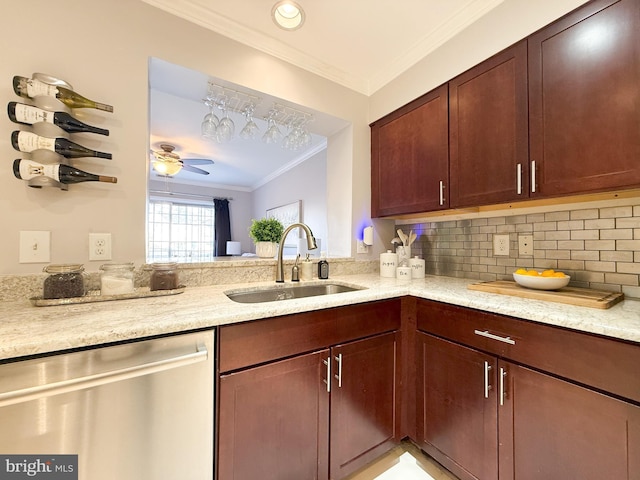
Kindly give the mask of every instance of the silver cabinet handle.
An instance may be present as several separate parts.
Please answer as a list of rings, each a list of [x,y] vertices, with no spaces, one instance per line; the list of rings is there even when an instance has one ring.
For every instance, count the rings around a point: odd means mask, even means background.
[[[200,346],[196,351],[179,356],[162,359],[129,367],[60,381],[47,384],[33,386],[0,394],[0,407],[48,397],[112,383],[159,372],[204,361],[208,358],[208,352],[205,346]]]
[[[511,339],[511,337],[504,337],[497,335],[493,334],[486,330],[485,331],[475,330],[474,331],[475,334],[481,336],[488,338],[506,343],[511,345],[515,345],[515,340]]]
[[[522,166],[519,162],[517,165],[517,194],[520,195],[522,194]]]
[[[444,185],[443,181],[440,181],[439,184],[439,197],[440,205],[444,205]]]
[[[338,365],[338,372],[335,376],[335,377],[338,381],[338,387],[341,388],[342,386],[342,354],[338,354],[335,358],[336,361]]]
[[[492,368],[487,361],[484,361],[484,396],[485,398],[489,398],[489,390],[493,387],[490,385],[489,376],[490,371]]]
[[[507,374],[506,370],[502,367],[500,367],[499,372],[499,400],[500,406],[503,406],[506,392],[505,391],[505,378]]]
[[[327,366],[326,377],[327,378],[322,381],[326,384],[327,392],[331,392],[331,357],[329,356],[325,361],[323,358],[323,363]]]
[[[536,161],[534,160],[535,161],[531,161],[531,192],[534,193],[536,192]]]

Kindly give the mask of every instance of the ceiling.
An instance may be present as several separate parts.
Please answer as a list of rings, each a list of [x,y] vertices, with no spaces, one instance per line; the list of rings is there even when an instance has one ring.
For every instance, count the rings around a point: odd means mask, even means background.
[[[299,30],[285,31],[277,27],[271,19],[271,9],[277,0],[142,0],[147,3],[206,28],[284,60],[366,95],[370,95],[389,82],[472,23],[505,0],[296,0],[306,12],[306,21]]]
[[[277,0],[142,0],[163,10],[305,69],[358,92],[370,95],[402,73],[463,29],[505,0],[296,0],[306,12],[306,21],[298,31],[283,31],[271,21],[270,11]],[[207,91],[208,75],[153,58],[150,63],[150,115],[151,149],[159,149],[159,143],[173,143],[181,158],[212,158],[215,165],[200,167],[212,173],[206,176],[181,171],[174,180],[180,183],[216,186],[231,185],[235,188],[253,190],[262,183],[315,154],[326,145],[326,137],[347,126],[345,121],[313,111],[314,119],[309,129],[314,135],[311,150],[302,152],[293,152],[282,149],[279,145],[267,145],[259,141],[244,141],[237,138],[228,143],[220,144],[201,138],[200,125],[208,109],[202,101]],[[262,134],[267,127],[262,118],[274,101],[301,109],[306,109],[213,78],[218,83],[261,97],[261,105],[255,117]],[[246,122],[240,115],[231,115],[236,124],[236,135]]]

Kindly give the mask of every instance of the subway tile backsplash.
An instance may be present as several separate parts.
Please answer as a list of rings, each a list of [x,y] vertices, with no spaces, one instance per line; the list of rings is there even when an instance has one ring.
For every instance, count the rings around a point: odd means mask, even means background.
[[[571,276],[571,286],[622,292],[628,297],[640,299],[640,204],[634,203],[623,206],[579,209],[463,220],[450,220],[413,224],[396,225],[406,232],[412,229],[419,235],[412,248],[412,255],[419,255],[426,260],[426,273],[430,274],[469,278],[485,281],[512,279],[511,273],[518,268],[557,269]],[[509,256],[494,256],[493,251],[493,238],[494,234],[509,234]],[[518,235],[533,235],[533,255],[520,255],[518,251]]]

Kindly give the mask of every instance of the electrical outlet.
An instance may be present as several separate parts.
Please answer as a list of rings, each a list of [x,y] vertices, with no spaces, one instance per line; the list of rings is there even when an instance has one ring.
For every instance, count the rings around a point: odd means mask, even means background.
[[[89,260],[111,260],[112,256],[111,247],[111,233],[89,233]]]
[[[357,253],[360,254],[365,254],[369,252],[369,248],[368,245],[365,244],[363,240],[357,240]]]
[[[19,247],[19,263],[46,263],[50,262],[50,231],[20,231]]]
[[[493,236],[493,245],[494,255],[498,256],[509,256],[509,234],[501,235],[497,234]]]
[[[533,254],[533,235],[518,235],[519,251],[519,255],[523,255],[532,256]]]

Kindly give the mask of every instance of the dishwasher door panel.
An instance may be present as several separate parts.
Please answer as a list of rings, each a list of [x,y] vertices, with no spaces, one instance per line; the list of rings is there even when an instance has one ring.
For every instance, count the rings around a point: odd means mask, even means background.
[[[78,454],[79,480],[199,479],[213,479],[213,407],[214,371],[213,332],[208,331],[95,349],[0,365],[0,454]]]

